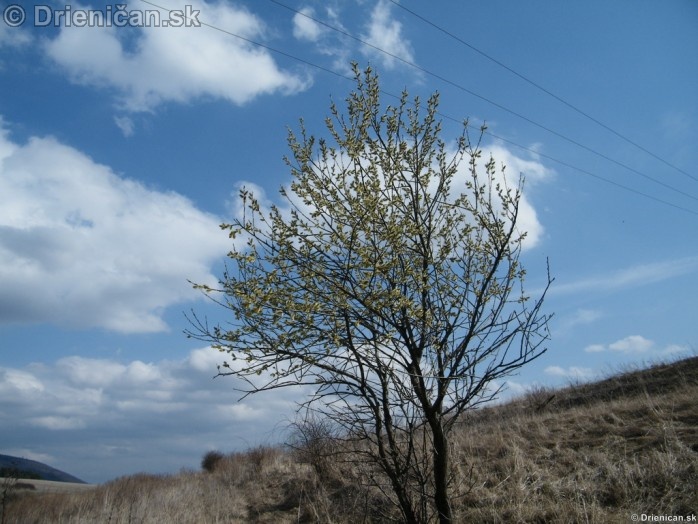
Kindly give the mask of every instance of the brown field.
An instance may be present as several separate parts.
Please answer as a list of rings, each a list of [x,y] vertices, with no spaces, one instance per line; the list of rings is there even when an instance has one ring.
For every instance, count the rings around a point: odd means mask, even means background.
[[[18,479],[14,487],[18,491],[23,491],[34,493],[73,493],[87,491],[94,489],[97,485],[91,484],[75,483],[29,479]]]
[[[459,521],[485,523],[571,522],[588,523],[631,522],[631,514],[686,516],[698,514],[698,356],[668,364],[656,365],[646,370],[621,372],[599,382],[572,386],[559,390],[537,389],[509,403],[477,411],[464,419],[453,439],[455,511]],[[379,489],[363,485],[367,474],[359,465],[322,456],[316,441],[308,449],[259,448],[223,456],[206,464],[209,471],[188,471],[166,476],[142,474],[121,478],[90,489],[65,493],[49,493],[24,489],[12,492],[4,507],[4,523],[281,523],[304,522],[342,523],[383,522],[398,516]]]

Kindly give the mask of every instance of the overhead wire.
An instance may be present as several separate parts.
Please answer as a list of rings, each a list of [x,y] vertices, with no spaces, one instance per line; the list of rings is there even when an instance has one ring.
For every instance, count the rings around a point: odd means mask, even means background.
[[[414,11],[406,7],[396,0],[388,0],[394,5],[415,17],[458,42],[526,82],[604,129],[671,168],[697,182],[698,178],[678,167],[604,123],[578,107],[547,89],[538,83],[534,81],[469,43],[461,38]]]
[[[288,58],[333,75],[351,81],[353,78],[333,70],[306,60],[265,44],[256,41],[243,36],[205,22],[198,20],[199,24],[209,28],[239,39],[246,42]],[[167,7],[161,6],[148,0],[139,0],[142,2],[169,13],[174,10]]]
[[[381,48],[344,30],[288,5],[278,0],[269,0],[270,2],[315,22],[334,31],[401,62],[415,69],[482,100],[537,127],[574,145],[648,180],[669,190],[698,202],[698,196],[693,195],[649,175],[575,140],[489,98],[479,94],[458,83],[431,71],[413,62]]]
[[[698,212],[693,210],[664,200],[601,176],[545,154],[539,152],[510,140],[496,135],[486,130],[485,133],[495,138],[542,157],[619,188],[662,204],[698,216]],[[268,45],[238,34],[220,27],[199,20],[199,24],[264,49],[343,79],[353,81],[353,77],[344,74]],[[163,11],[170,12],[170,8],[164,7],[148,0],[140,1]],[[439,112],[439,115],[445,118],[462,124],[463,120],[457,119]],[[399,100],[400,96],[381,89],[381,93]],[[367,43],[371,47],[403,61],[404,60],[377,47]],[[696,199],[691,195],[685,194],[679,189],[668,187],[690,198]],[[605,156],[579,144],[580,146],[605,158]],[[644,174],[638,173],[658,183],[663,184]],[[607,159],[622,166],[627,167],[608,157]],[[275,0],[269,0],[275,3],[279,3]],[[479,95],[473,95],[488,100]],[[448,84],[452,82],[445,80]],[[415,64],[416,68],[421,68]],[[545,129],[545,127],[535,124]],[[552,133],[557,135],[556,131]],[[634,170],[628,167],[632,172]],[[357,38],[347,34],[353,38]]]
[[[553,157],[544,153],[522,145],[510,140],[494,134],[488,131],[484,131],[494,138],[510,144],[534,154],[539,157],[545,158],[556,163],[619,188],[647,198],[654,201],[689,213],[698,216],[698,212],[692,210],[659,198],[631,187],[601,176],[589,171]]]
[[[483,130],[484,133],[497,140],[507,143],[532,154],[537,157],[541,157],[578,172],[591,177],[608,184],[654,201],[694,215],[698,216],[698,212],[662,199],[594,173],[534,149],[493,133],[488,130]],[[438,111],[437,114],[445,119],[462,124],[462,120],[456,118]],[[397,95],[390,93],[385,93],[392,97],[398,98]]]

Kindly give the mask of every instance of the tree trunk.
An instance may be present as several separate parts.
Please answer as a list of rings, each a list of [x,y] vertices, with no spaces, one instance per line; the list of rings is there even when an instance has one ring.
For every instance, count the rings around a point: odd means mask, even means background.
[[[436,508],[438,512],[439,522],[442,524],[449,524],[453,522],[452,517],[452,513],[448,491],[449,467],[449,459],[448,440],[438,419],[430,422],[433,438],[434,493],[434,500]]]
[[[421,524],[416,514],[409,498],[406,493],[406,491],[403,486],[400,486],[398,481],[398,484],[393,483],[393,488],[397,495],[400,505],[401,510],[406,524]]]

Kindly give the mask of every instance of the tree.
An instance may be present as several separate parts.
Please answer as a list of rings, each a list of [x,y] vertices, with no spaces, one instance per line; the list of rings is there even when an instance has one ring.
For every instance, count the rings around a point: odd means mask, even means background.
[[[548,286],[533,302],[523,291],[524,270],[519,259],[525,234],[517,226],[523,180],[511,188],[492,157],[480,167],[482,152],[469,138],[467,121],[455,145],[448,146],[440,137],[441,125],[437,118],[438,94],[431,95],[425,107],[404,92],[396,105],[382,109],[377,75],[369,68],[363,73],[354,65],[357,89],[348,96],[345,114],[333,102],[327,123],[328,140],[308,135],[302,121],[299,135],[289,130],[290,158],[285,158],[294,178],[289,190],[280,189],[286,206],[264,209],[252,191],[240,190],[242,213],[232,223],[221,225],[235,241],[219,288],[196,285],[232,313],[231,325],[211,327],[194,314],[188,334],[204,340],[231,357],[219,369],[219,375],[234,375],[248,381],[247,394],[307,384],[315,389],[307,403],[364,445],[364,451],[387,476],[394,501],[406,522],[453,522],[450,494],[449,434],[463,413],[496,396],[496,381],[543,354],[549,316],[540,311]],[[460,165],[467,160],[468,177],[462,187],[453,188]]]

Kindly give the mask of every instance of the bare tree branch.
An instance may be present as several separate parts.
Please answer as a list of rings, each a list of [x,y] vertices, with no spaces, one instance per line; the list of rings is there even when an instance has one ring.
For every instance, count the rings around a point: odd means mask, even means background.
[[[264,210],[253,194],[243,188],[240,194],[244,214],[223,227],[235,241],[219,289],[196,286],[231,313],[230,325],[211,326],[192,311],[189,334],[230,355],[219,373],[245,379],[248,394],[301,385],[312,385],[315,393],[305,402],[346,434],[342,438],[365,443],[361,452],[388,477],[394,500],[406,522],[454,521],[450,501],[449,431],[463,413],[497,396],[496,382],[543,354],[549,317],[541,309],[551,278],[542,294],[533,303],[524,293],[525,272],[519,260],[525,234],[518,225],[523,179],[512,184],[492,157],[483,164],[479,141],[473,145],[464,129],[451,152],[440,137],[441,127],[437,119],[438,95],[432,95],[424,106],[404,93],[398,105],[381,109],[377,76],[368,68],[363,74],[354,66],[357,90],[349,95],[344,114],[333,104],[326,126],[333,143],[307,135],[302,122],[299,136],[289,131],[290,158],[285,159],[294,178],[289,190],[280,190],[286,206]],[[463,187],[454,187],[463,169],[469,174]]]

